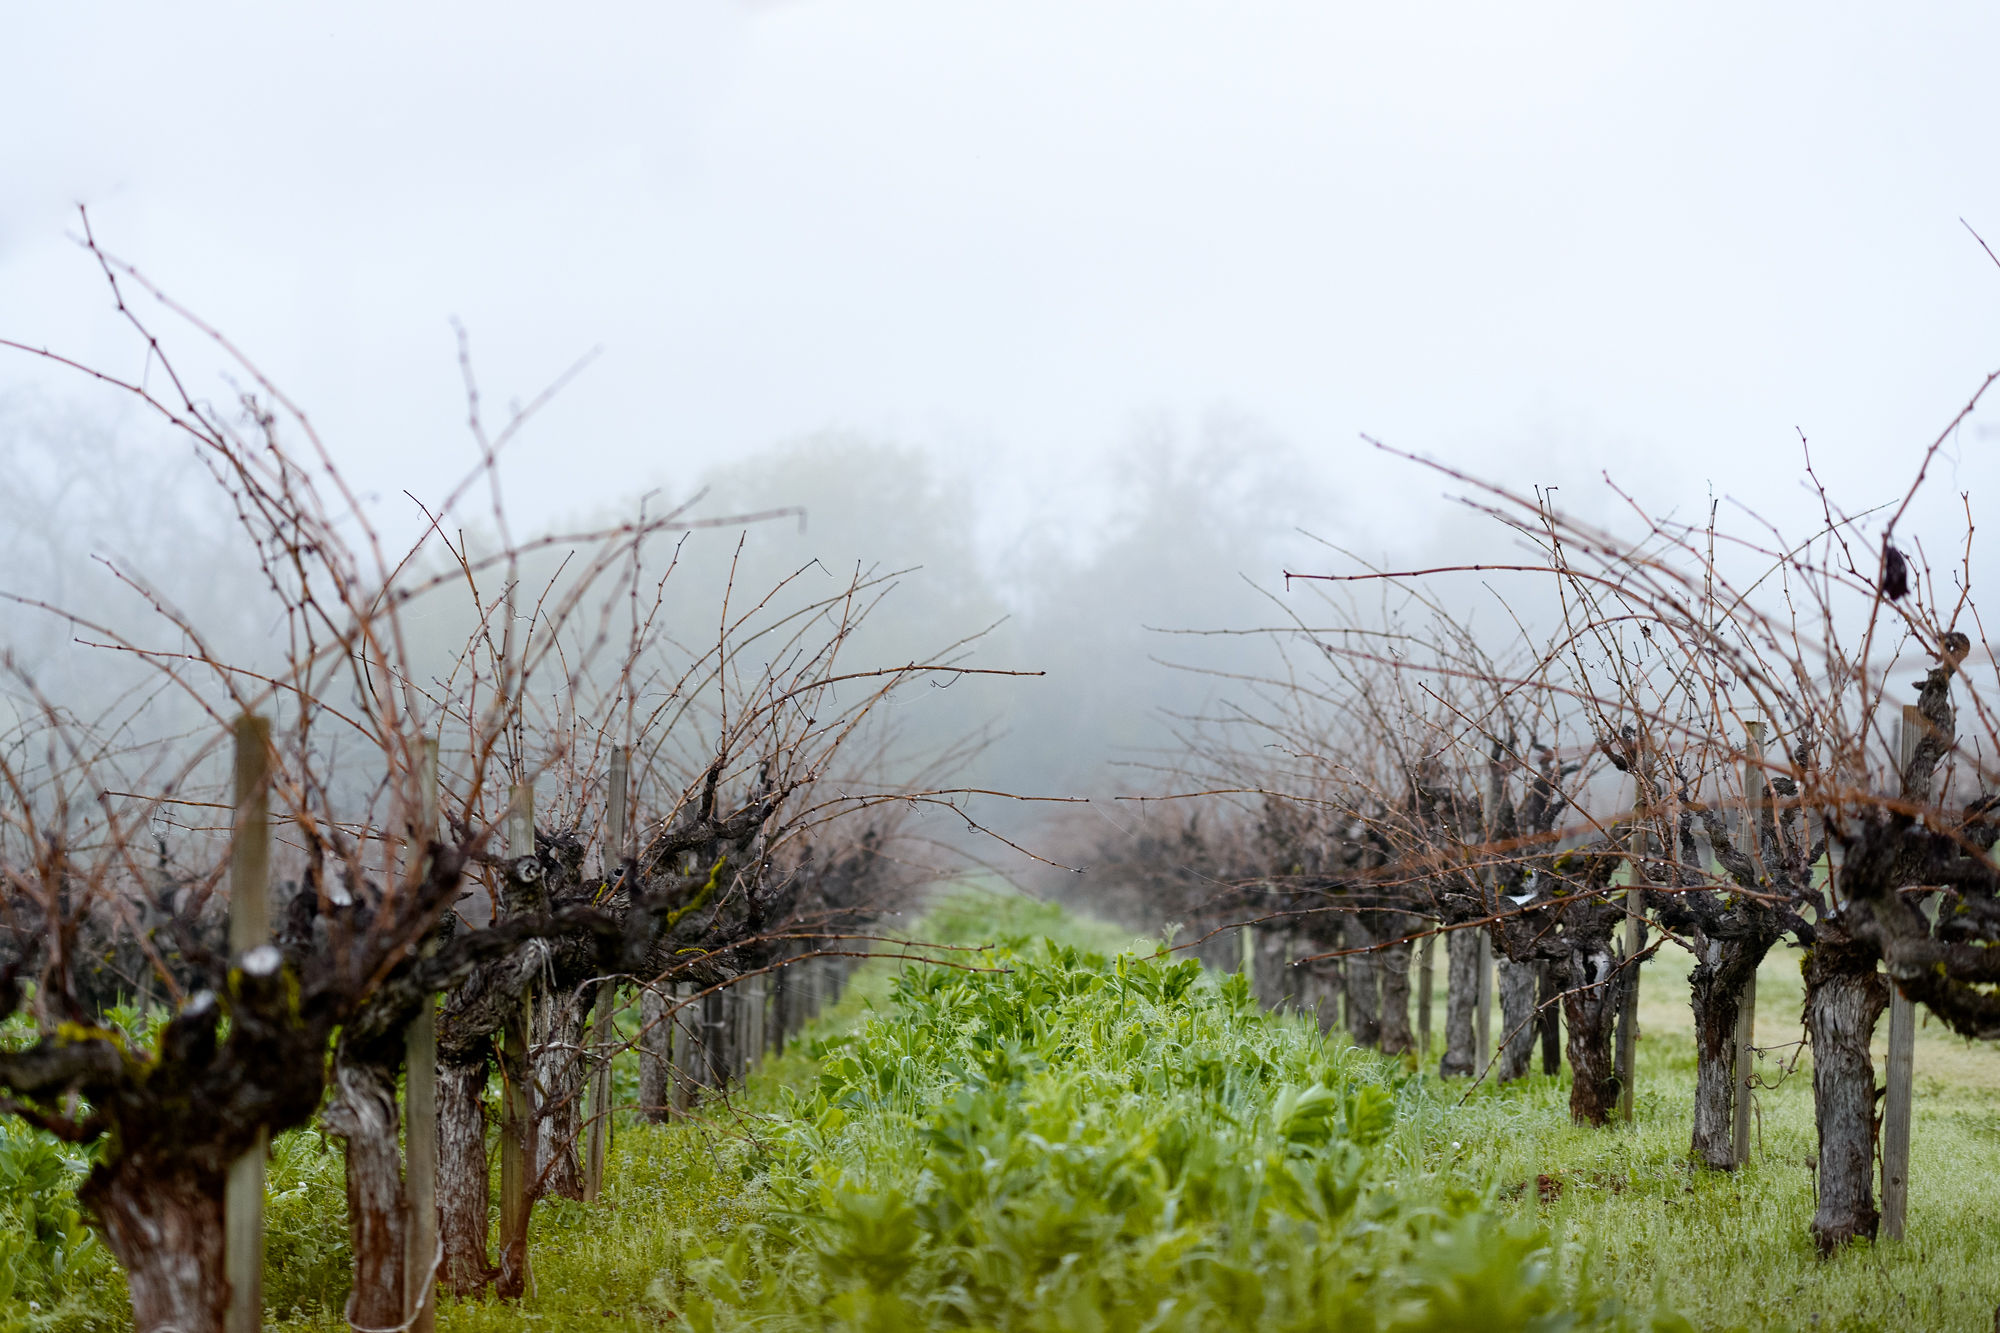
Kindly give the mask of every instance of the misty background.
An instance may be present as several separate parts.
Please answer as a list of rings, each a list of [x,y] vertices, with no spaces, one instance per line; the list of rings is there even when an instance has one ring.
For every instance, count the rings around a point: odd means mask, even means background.
[[[1451,501],[1464,487],[1373,447],[1362,436],[1615,520],[1615,483],[1695,522],[1714,496],[1797,529],[1819,511],[1799,482],[1806,436],[1818,474],[1851,511],[1901,495],[1922,450],[2000,360],[2000,272],[1967,228],[2000,243],[2000,178],[1990,168],[2000,14],[1987,7],[1690,6],[1650,16],[1582,6],[810,3],[532,6],[48,8],[9,14],[0,85],[0,335],[143,382],[159,372],[75,240],[83,203],[99,238],[222,331],[306,410],[385,533],[414,538],[420,510],[473,466],[455,320],[492,415],[532,398],[584,354],[602,351],[513,444],[502,468],[516,534],[587,524],[694,497],[699,514],[803,506],[742,535],[752,582],[800,568],[907,570],[864,645],[880,661],[908,660],[985,629],[969,661],[1046,675],[965,682],[903,706],[913,746],[987,729],[967,783],[1053,796],[1158,790],[1184,720],[1227,706],[1234,676],[1275,669],[1267,640],[1161,633],[1274,625],[1312,605],[1283,572],[1503,559],[1512,539]],[[252,566],[200,461],[117,394],[12,350],[0,357],[0,588],[136,627],[151,613],[94,555],[138,571],[224,641],[254,653],[262,635]],[[132,678],[57,619],[18,604],[0,612],[5,646],[53,694],[118,699]],[[2000,473],[1991,408],[1947,442],[1913,526],[1943,552]],[[207,337],[163,315],[156,321],[195,390],[227,404],[237,384]],[[711,623],[710,593],[740,534],[718,530],[689,538],[687,623]]]

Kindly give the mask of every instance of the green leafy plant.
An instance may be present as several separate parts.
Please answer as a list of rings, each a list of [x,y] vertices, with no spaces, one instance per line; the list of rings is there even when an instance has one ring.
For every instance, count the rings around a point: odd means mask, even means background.
[[[883,1003],[844,1038],[819,1043],[817,1078],[780,1096],[778,1114],[753,1132],[767,1207],[759,1223],[707,1248],[669,1302],[696,1327],[1091,1329],[1442,1328],[1473,1313],[1489,1328],[1560,1328],[1571,1316],[1539,1233],[1497,1221],[1481,1197],[1416,1169],[1395,1135],[1412,1090],[1389,1064],[1331,1041],[1302,1022],[1264,1017],[1237,978],[1210,979],[1190,960],[1096,953],[1068,943],[1017,938],[980,959],[987,970],[915,966],[900,975]]]

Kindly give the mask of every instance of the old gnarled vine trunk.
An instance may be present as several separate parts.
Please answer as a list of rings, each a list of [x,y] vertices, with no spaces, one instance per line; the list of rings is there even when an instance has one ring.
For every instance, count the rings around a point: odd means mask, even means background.
[[[1564,993],[1563,1006],[1567,1038],[1567,1053],[1572,1067],[1571,1114],[1576,1123],[1602,1126],[1608,1123],[1617,1104],[1620,1089],[1613,1056],[1613,1029],[1622,994],[1624,972],[1617,967],[1617,959],[1607,948],[1573,949],[1568,990]]]
[[[1691,1155],[1711,1168],[1727,1170],[1736,1167],[1733,1130],[1735,1099],[1741,1075],[1736,1066],[1736,1031],[1745,989],[1769,946],[1761,936],[1743,939],[1707,940],[1690,977],[1690,1001],[1695,1025],[1696,1079]]]
[[[438,1279],[445,1289],[459,1295],[477,1294],[496,1275],[488,1251],[490,1185],[486,1141],[486,1110],[484,1096],[489,1071],[483,1044],[476,1058],[469,1053],[447,1057],[441,1050],[438,1072],[438,1184],[439,1234],[443,1255]]]
[[[1501,1003],[1501,1049],[1496,1073],[1499,1080],[1505,1082],[1524,1077],[1529,1071],[1537,1033],[1536,1014],[1537,966],[1532,963],[1517,962],[1503,956],[1497,962],[1497,977]]]
[[[1440,1077],[1471,1076],[1476,1062],[1475,1020],[1482,939],[1471,930],[1454,930],[1447,937],[1448,968],[1445,1047],[1440,1066]]]
[[[394,1328],[405,1320],[403,1276],[407,1214],[402,1178],[395,1062],[365,1059],[344,1051],[334,1066],[334,1094],[321,1118],[328,1132],[345,1141],[348,1222],[354,1258],[353,1279],[347,1318],[359,1328]]]
[[[224,1176],[179,1164],[127,1156],[109,1170],[100,1165],[80,1194],[102,1227],[106,1245],[124,1269],[136,1330],[177,1330],[181,1333],[221,1333],[230,1293],[224,1267]]]
[[[1401,940],[1382,949],[1380,956],[1382,1005],[1379,1032],[1380,1049],[1387,1054],[1403,1054],[1414,1050],[1416,1045],[1411,1023],[1411,987],[1410,980],[1413,946],[1409,940]]]
[[[1357,1045],[1369,1048],[1378,1047],[1382,1041],[1380,966],[1373,951],[1349,954],[1345,959],[1345,1007],[1349,1034]],[[1357,923],[1350,922],[1347,928],[1348,948],[1366,948],[1373,941]]]
[[[646,1119],[662,1124],[670,1118],[674,1094],[673,1059],[675,1027],[684,1019],[673,1012],[671,1002],[664,990],[666,983],[656,982],[641,991],[641,1034],[639,1042],[639,1111]]]
[[[1869,1048],[1873,1030],[1889,999],[1887,984],[1875,969],[1873,956],[1852,945],[1838,929],[1822,926],[1806,965],[1806,1024],[1812,1048],[1816,1119],[1819,1142],[1817,1174],[1818,1202],[1811,1228],[1820,1252],[1829,1253],[1852,1239],[1875,1237],[1879,1218],[1873,1195],[1876,1082]]]
[[[557,1196],[580,1200],[583,1196],[582,1174],[576,1149],[582,1126],[582,1097],[586,1064],[582,1046],[594,986],[542,996],[536,1003],[538,1041],[533,1061],[541,1121],[537,1134],[533,1181],[537,1197]]]
[[[1691,1005],[1695,1022],[1696,1076],[1691,1155],[1712,1169],[1734,1169],[1733,1115],[1736,1077],[1735,1058],[1735,1030],[1740,1009],[1740,989],[1733,991],[1717,983],[1707,963],[1698,965],[1691,979]]]

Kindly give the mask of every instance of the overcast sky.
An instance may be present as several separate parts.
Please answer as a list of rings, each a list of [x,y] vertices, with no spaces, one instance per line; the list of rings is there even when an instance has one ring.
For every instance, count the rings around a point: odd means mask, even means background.
[[[451,319],[467,327],[490,404],[529,396],[592,346],[605,352],[526,439],[511,472],[516,509],[532,520],[588,509],[800,434],[836,426],[931,448],[988,482],[1007,513],[1025,514],[1152,418],[1191,421],[1218,407],[1256,419],[1298,448],[1340,499],[1326,526],[1388,550],[1431,523],[1435,484],[1367,457],[1359,432],[1527,485],[1608,467],[1634,483],[1756,496],[1797,471],[1796,427],[1856,501],[1907,464],[2000,359],[2000,274],[1959,220],[2000,241],[2000,10],[1990,5],[1525,5],[814,0],[782,4],[10,5],[0,55],[0,332],[137,374],[142,359],[70,238],[81,201],[104,240],[228,332],[308,409],[366,488],[434,494],[469,461]],[[2000,434],[1970,429],[1947,455],[1945,485],[1990,487]],[[101,403],[86,386],[12,354],[0,360],[0,388]]]

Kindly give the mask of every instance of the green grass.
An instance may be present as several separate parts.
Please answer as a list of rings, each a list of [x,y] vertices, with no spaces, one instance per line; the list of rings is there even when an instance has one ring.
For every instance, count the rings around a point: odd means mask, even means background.
[[[1549,1328],[1653,1326],[1651,1290],[1622,1303],[1595,1283],[1558,1280],[1538,1222],[1513,1223],[1488,1182],[1428,1146],[1443,1111],[1418,1080],[1301,1022],[1256,1014],[1240,979],[1203,977],[1192,964],[1103,956],[1125,941],[1115,932],[1021,900],[961,896],[932,914],[924,938],[998,942],[980,962],[1006,973],[872,967],[810,1038],[761,1072],[734,1107],[694,1125],[627,1130],[616,1145],[606,1208],[550,1210],[536,1235],[537,1292],[522,1306],[446,1305],[445,1330],[525,1327],[859,1329]]]
[[[1757,1036],[1769,1051],[1755,1162],[1731,1176],[1687,1164],[1693,1061],[1683,961],[1666,953],[1645,974],[1637,1127],[1589,1131],[1568,1124],[1566,1083],[1548,1078],[1473,1090],[1248,1008],[1240,979],[1195,978],[1115,929],[1021,899],[965,892],[944,900],[913,935],[999,947],[958,961],[1012,967],[1004,974],[871,962],[834,1007],[727,1103],[679,1125],[619,1125],[601,1204],[544,1203],[536,1212],[533,1292],[523,1303],[445,1301],[441,1329],[1050,1329],[1679,1327],[1730,1329],[1990,1329],[2000,1289],[2000,1237],[1991,1223],[2000,1140],[2000,1053],[1925,1031],[1920,1039],[1910,1237],[1820,1261],[1808,1243],[1814,1146],[1809,1059],[1797,1059],[1799,984],[1794,958],[1775,957],[1761,974]],[[0,1143],[0,1267],[14,1254],[17,1292],[0,1303],[0,1330],[125,1328],[121,1286],[103,1254],[63,1227],[74,1166]],[[346,1267],[339,1147],[308,1131],[281,1138],[272,1172],[270,1304],[281,1328],[338,1330]],[[36,1268],[31,1232],[68,1257],[66,1276]]]
[[[1764,1049],[1756,1123],[1752,1163],[1738,1173],[1714,1173],[1689,1167],[1694,1056],[1684,953],[1663,951],[1643,980],[1635,1127],[1593,1132],[1567,1122],[1567,1083],[1537,1077],[1507,1089],[1482,1088],[1439,1124],[1470,1174],[1496,1180],[1513,1215],[1547,1225],[1566,1277],[1589,1262],[1597,1280],[1627,1291],[1662,1281],[1678,1308],[1700,1327],[1723,1329],[1991,1329],[2000,1292],[2000,1236],[1992,1223],[2000,1185],[2000,1052],[1951,1037],[1931,1024],[1919,1036],[1908,1232],[1903,1242],[1860,1245],[1826,1262],[1816,1258],[1809,1239],[1815,1154],[1810,1057],[1799,1052],[1802,989],[1795,950],[1768,959],[1759,977],[1757,1044]],[[1878,1031],[1877,1067],[1882,1068],[1886,1023]]]

